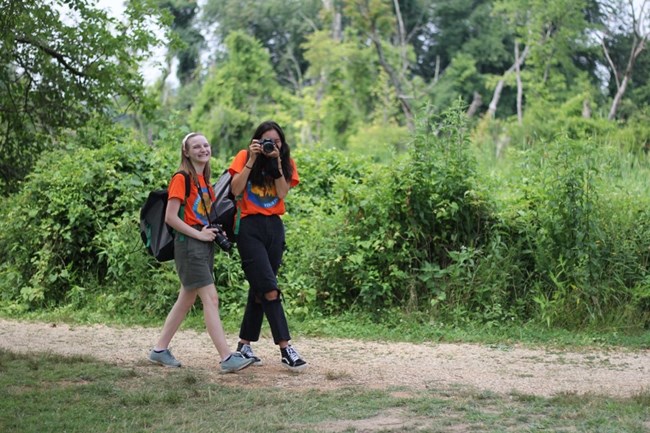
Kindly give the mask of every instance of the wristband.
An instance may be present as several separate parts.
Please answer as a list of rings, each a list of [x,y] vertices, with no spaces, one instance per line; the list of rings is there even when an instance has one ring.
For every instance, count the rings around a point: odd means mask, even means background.
[[[254,167],[250,167],[246,165],[245,165],[245,168],[251,169]]]

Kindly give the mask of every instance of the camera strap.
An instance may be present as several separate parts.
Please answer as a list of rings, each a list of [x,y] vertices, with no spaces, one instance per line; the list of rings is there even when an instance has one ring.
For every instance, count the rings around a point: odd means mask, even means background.
[[[236,237],[239,233],[239,231],[241,216],[241,207],[240,202],[243,197],[243,193],[238,195],[235,198],[236,214],[236,218],[235,222],[234,231],[233,231]]]

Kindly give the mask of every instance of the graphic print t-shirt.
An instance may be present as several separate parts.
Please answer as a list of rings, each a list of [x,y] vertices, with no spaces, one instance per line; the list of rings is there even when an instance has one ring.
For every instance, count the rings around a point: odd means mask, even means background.
[[[285,207],[284,200],[280,199],[277,194],[274,182],[269,185],[262,187],[254,185],[248,180],[245,188],[242,200],[240,200],[239,205],[241,209],[241,217],[254,214],[273,215],[282,215],[285,211]],[[231,176],[241,172],[248,159],[248,152],[242,149],[235,157],[229,168]],[[293,171],[290,181],[290,188],[299,184],[299,175],[295,163],[292,158],[290,161]],[[258,157],[263,158],[263,156]]]
[[[197,187],[192,181],[191,176],[187,179],[191,182],[190,194],[185,205],[184,220],[188,225],[199,225],[204,226],[208,224],[208,217],[209,211],[212,205],[212,197],[214,197],[214,193],[211,189],[212,187],[206,184],[203,174],[197,177],[201,188],[200,195]],[[176,174],[172,179],[168,188],[168,200],[175,198],[179,199],[182,205],[185,195],[185,187],[184,176],[181,174]],[[204,203],[207,208],[204,207]]]

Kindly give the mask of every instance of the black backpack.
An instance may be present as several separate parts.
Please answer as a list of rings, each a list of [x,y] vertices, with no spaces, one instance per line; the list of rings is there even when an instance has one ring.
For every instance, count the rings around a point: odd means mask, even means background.
[[[234,242],[238,231],[239,217],[240,213],[236,202],[241,196],[235,197],[231,191],[231,182],[232,178],[228,170],[225,170],[219,178],[213,185],[213,189],[215,193],[215,201],[212,206],[209,218],[211,222],[219,224],[225,232],[230,242]]]
[[[168,198],[168,193],[167,189],[151,191],[147,199],[141,208],[140,213],[140,234],[143,242],[148,252],[155,257],[157,261],[162,262],[174,259],[174,230],[165,223],[165,215]],[[191,184],[189,174],[183,171],[180,171],[173,174],[182,174],[185,179],[185,198],[179,211],[179,216],[183,217],[185,203],[190,193],[190,188]]]

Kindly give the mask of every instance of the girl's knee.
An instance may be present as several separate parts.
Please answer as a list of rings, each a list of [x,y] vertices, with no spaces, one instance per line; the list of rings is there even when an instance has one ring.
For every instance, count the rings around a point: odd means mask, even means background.
[[[197,296],[197,292],[187,290],[181,287],[176,303],[184,307],[190,308],[195,302]]]
[[[204,306],[207,304],[207,305],[211,305],[217,308],[219,307],[219,299],[218,295],[215,291],[214,293],[209,294],[202,296],[201,295],[201,300]]]
[[[266,301],[275,301],[278,299],[279,295],[279,291],[277,290],[272,290],[263,294]]]

